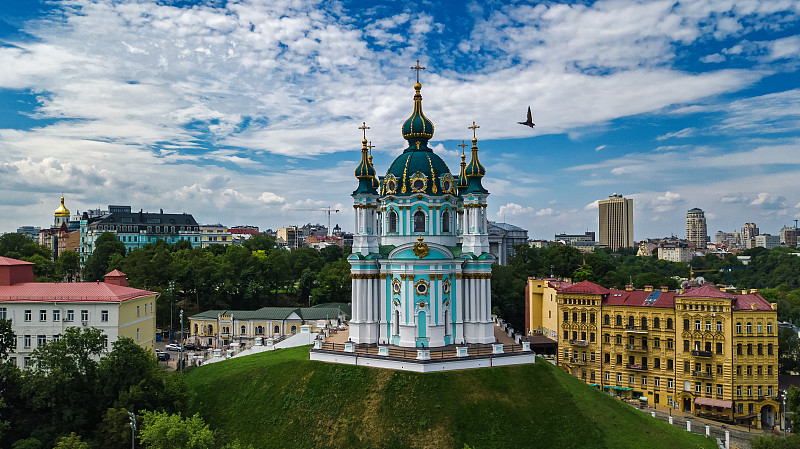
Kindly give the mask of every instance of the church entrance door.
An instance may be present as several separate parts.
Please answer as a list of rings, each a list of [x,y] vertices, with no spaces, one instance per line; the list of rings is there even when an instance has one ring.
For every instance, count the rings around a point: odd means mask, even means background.
[[[418,314],[417,325],[417,333],[416,346],[421,347],[428,347],[427,329],[427,325],[426,312],[421,310]]]

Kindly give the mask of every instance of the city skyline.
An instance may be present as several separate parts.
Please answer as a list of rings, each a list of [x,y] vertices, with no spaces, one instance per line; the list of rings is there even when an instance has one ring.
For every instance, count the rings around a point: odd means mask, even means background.
[[[382,175],[404,146],[399,127],[410,113],[415,60],[427,69],[420,74],[426,114],[437,127],[432,145],[457,176],[461,141],[472,137],[467,126],[476,120],[487,189],[493,193],[488,210],[489,220],[509,222],[527,229],[532,239],[597,230],[597,202],[616,192],[634,200],[635,239],[684,234],[686,211],[696,206],[706,212],[709,233],[739,230],[746,221],[773,235],[800,216],[800,165],[794,156],[800,146],[799,5],[795,2],[691,2],[687,3],[600,1],[587,5],[434,2],[418,8],[401,4],[186,1],[145,3],[75,0],[56,3],[20,2],[7,6],[0,22],[0,57],[5,71],[0,80],[0,232],[11,232],[22,225],[49,226],[62,191],[71,211],[125,204],[143,210],[192,213],[201,223],[252,224],[264,229],[326,220],[325,214],[292,210],[331,207],[342,210],[330,222],[352,231],[352,210],[345,205],[357,182],[353,172],[360,157],[361,123],[366,120],[377,172]],[[530,105],[536,128],[518,125]]]

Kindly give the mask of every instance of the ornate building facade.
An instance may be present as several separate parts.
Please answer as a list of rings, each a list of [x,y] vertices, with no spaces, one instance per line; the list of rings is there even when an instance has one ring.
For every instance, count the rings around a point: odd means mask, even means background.
[[[468,165],[463,153],[459,178],[453,177],[446,163],[427,146],[434,133],[433,123],[422,113],[421,83],[414,84],[413,114],[402,125],[402,134],[409,144],[403,153],[394,160],[381,180],[377,179],[366,138],[366,125],[362,126],[364,132],[361,161],[354,172],[359,183],[352,195],[355,209],[355,229],[352,252],[348,259],[351,265],[352,289],[352,318],[350,322],[350,337],[355,343],[386,344],[408,347],[439,347],[451,344],[490,343],[495,341],[491,313],[491,265],[496,259],[490,252],[486,212],[488,192],[480,183],[486,171],[479,161],[475,131],[478,127],[473,123],[472,155]]]

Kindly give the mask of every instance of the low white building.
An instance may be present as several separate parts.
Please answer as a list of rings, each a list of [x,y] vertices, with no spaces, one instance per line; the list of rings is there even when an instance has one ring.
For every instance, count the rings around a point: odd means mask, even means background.
[[[116,270],[106,275],[105,282],[76,282],[68,283],[34,282],[33,267],[32,263],[0,256],[0,319],[11,320],[13,331],[16,337],[16,346],[9,355],[11,362],[22,368],[28,367],[34,350],[57,339],[70,327],[95,328],[102,330],[107,337],[106,342],[108,346],[122,337],[129,337],[142,347],[153,349],[155,334],[155,306],[158,293],[128,287],[124,274]]]
[[[666,260],[674,262],[690,262],[692,257],[692,252],[689,245],[679,242],[671,242],[669,243],[662,243],[658,248],[658,258],[662,260]]]

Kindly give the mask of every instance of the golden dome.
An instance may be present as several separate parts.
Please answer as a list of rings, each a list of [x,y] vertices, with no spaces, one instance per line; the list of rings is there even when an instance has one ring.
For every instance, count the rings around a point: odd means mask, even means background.
[[[56,215],[54,216],[64,216],[68,217],[70,216],[70,212],[65,206],[64,202],[64,198],[65,197],[61,196],[61,202],[59,208],[55,210],[54,214]]]

